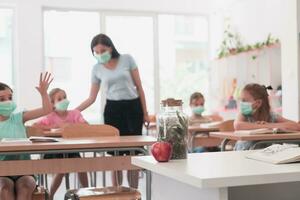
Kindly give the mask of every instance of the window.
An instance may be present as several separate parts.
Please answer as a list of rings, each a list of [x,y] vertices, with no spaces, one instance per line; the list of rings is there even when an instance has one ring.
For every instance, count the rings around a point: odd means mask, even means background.
[[[150,113],[154,113],[158,111],[159,105],[154,104],[162,99],[170,97],[183,99],[187,108],[189,97],[194,91],[200,91],[206,96],[208,92],[208,23],[206,18],[198,16],[168,15],[162,14],[157,15],[153,14],[113,12],[95,12],[65,11],[45,10],[44,15],[45,51],[45,64],[50,71],[54,73],[55,79],[55,87],[62,87],[67,91],[73,106],[77,106],[89,93],[91,67],[96,63],[90,52],[90,42],[93,36],[101,32],[105,33],[110,37],[121,54],[131,54],[136,60],[145,92],[148,109]],[[93,117],[100,116],[100,103],[96,103],[93,107],[84,112],[85,117],[89,120],[96,121]]]
[[[91,39],[100,32],[100,16],[98,12],[61,11],[49,10],[44,12],[44,23],[45,63],[46,69],[53,73],[55,80],[53,83],[52,87],[58,87],[66,90],[68,97],[71,102],[70,107],[74,108],[80,104],[84,99],[88,97],[91,80],[91,71],[92,67],[96,62],[92,55],[90,48]],[[90,122],[99,122],[100,118],[100,102],[96,102],[95,104],[83,112],[85,118]],[[99,113],[98,115],[94,113]]]
[[[1,69],[0,78],[0,82],[3,82],[11,86],[13,85],[13,40],[12,42],[13,34],[13,11],[12,9],[4,8],[0,8],[0,63]]]
[[[159,15],[158,19],[159,41],[159,61],[160,83],[160,92],[161,100],[170,97],[182,99],[186,108],[189,104],[189,98],[192,93],[198,91],[202,92],[206,96],[208,93],[208,26],[206,18],[202,17],[167,15]]]
[[[154,113],[154,66],[153,43],[153,17],[141,16],[121,16],[105,16],[105,26],[106,33],[110,36],[116,47],[121,53],[127,53],[133,56],[137,63],[146,97],[147,102],[147,106],[150,113]]]

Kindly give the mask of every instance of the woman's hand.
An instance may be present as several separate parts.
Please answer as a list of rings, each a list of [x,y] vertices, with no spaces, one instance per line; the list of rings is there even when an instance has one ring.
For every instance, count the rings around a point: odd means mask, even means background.
[[[148,114],[144,114],[143,120],[144,122],[144,124],[147,128],[149,126],[150,122],[150,118]]]
[[[51,78],[51,73],[46,72],[43,76],[43,73],[40,74],[39,86],[36,87],[36,88],[42,96],[43,95],[47,94],[47,89],[48,91],[49,86],[53,80],[53,78]]]

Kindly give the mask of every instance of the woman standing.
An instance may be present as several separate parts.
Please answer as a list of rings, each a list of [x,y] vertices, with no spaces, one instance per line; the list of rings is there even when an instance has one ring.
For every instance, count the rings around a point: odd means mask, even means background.
[[[147,110],[145,96],[137,66],[132,56],[125,54],[119,54],[112,41],[109,37],[104,34],[99,34],[92,39],[91,46],[92,54],[98,60],[97,64],[93,67],[91,80],[92,82],[89,97],[76,109],[84,110],[94,103],[97,97],[101,85],[106,85],[107,88],[106,93],[107,100],[104,112],[104,123],[118,128],[121,136],[130,135],[141,135],[142,131],[143,123],[149,123],[149,118]],[[130,170],[127,174],[128,180],[130,186],[136,188],[138,187],[138,171],[134,170]],[[113,175],[113,184],[117,185],[122,183],[122,172],[115,173]],[[116,175],[118,173],[118,179],[117,181]]]

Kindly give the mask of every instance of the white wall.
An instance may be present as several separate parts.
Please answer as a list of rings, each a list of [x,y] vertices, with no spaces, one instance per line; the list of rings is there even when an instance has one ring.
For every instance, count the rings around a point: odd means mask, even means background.
[[[275,37],[280,39],[284,31],[282,28],[282,7],[288,3],[286,0],[239,0],[229,4],[228,4],[223,8],[215,11],[210,14],[210,22],[211,44],[211,57],[215,57],[217,49],[219,49],[220,44],[222,39],[224,28],[224,18],[228,16],[231,20],[230,23],[233,30],[238,32],[242,37],[242,41],[246,44],[254,44],[261,41],[266,40],[269,33],[270,33]]]
[[[283,116],[295,120],[299,120],[300,116],[300,107],[299,84],[300,80],[299,69],[299,44],[298,40],[299,26],[299,20],[297,20],[300,10],[297,10],[297,4],[299,7],[299,0],[240,0],[228,5],[210,14],[210,38],[211,50],[210,54],[212,59],[216,58],[216,54],[222,40],[224,28],[224,17],[230,17],[233,30],[237,31],[242,37],[244,44],[254,44],[265,40],[270,32],[275,37],[280,39],[282,48],[281,57],[281,71],[283,90]]]
[[[282,6],[282,14],[283,18],[282,29],[282,39],[281,37],[282,45],[282,73],[283,95],[283,114],[285,117],[299,121],[300,117],[300,74],[299,65],[300,67],[299,58],[299,42],[300,20],[300,0],[289,0],[289,3]]]

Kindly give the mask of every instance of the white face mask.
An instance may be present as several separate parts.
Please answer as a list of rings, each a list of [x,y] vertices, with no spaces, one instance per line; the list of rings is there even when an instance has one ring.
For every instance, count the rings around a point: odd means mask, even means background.
[[[0,102],[0,115],[7,117],[9,117],[13,112],[16,108],[16,106],[15,102],[11,101],[3,101],[5,102]]]
[[[108,51],[105,52],[101,54],[95,54],[94,56],[100,64],[104,64],[108,63],[111,59],[111,53]]]
[[[55,105],[55,109],[58,111],[66,111],[68,108],[70,102],[66,99],[65,99],[61,101],[56,103]]]

